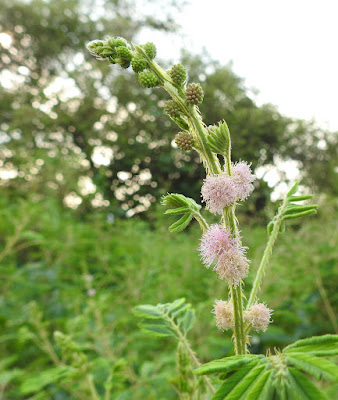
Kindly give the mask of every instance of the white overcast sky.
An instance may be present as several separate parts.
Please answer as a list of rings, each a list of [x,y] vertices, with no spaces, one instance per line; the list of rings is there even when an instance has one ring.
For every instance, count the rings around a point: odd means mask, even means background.
[[[159,56],[163,59],[171,58],[175,60],[179,58],[179,47],[184,47],[195,53],[200,53],[205,46],[212,58],[226,64],[232,60],[234,73],[245,79],[246,87],[258,89],[259,93],[257,100],[259,104],[266,102],[275,104],[282,113],[291,117],[310,119],[314,118],[322,127],[338,131],[338,0],[191,0],[178,17],[178,21],[182,28],[182,33],[167,41],[158,34],[155,38],[146,31],[141,38],[153,41],[157,44]]]

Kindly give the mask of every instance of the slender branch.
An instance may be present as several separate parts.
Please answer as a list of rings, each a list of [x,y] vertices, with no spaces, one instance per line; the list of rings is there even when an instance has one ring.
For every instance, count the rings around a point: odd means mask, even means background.
[[[264,275],[265,269],[268,262],[278,235],[282,221],[283,216],[289,201],[286,196],[283,202],[279,209],[275,222],[266,247],[264,251],[263,256],[258,269],[256,275],[250,295],[247,305],[247,310],[251,308],[255,301],[258,292],[260,288],[262,279]]]
[[[195,352],[192,349],[189,342],[186,337],[181,331],[179,327],[175,322],[173,318],[172,318],[167,314],[162,314],[165,316],[166,320],[170,323],[180,342],[182,343],[193,362],[197,368],[201,366],[202,365],[201,363],[198,359]],[[210,391],[215,394],[215,389],[212,384],[210,378],[204,374],[203,378]]]

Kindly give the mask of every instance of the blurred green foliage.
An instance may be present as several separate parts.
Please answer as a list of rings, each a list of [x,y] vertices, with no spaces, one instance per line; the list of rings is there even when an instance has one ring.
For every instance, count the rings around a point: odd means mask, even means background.
[[[215,299],[226,298],[227,292],[222,281],[215,280],[215,274],[203,267],[196,252],[200,232],[197,224],[179,235],[170,235],[167,230],[171,218],[158,215],[156,227],[134,219],[109,222],[105,213],[97,213],[79,219],[70,211],[66,211],[54,201],[13,201],[2,199],[0,225],[2,243],[0,275],[3,283],[0,301],[0,350],[4,361],[1,365],[0,386],[5,399],[55,399],[90,398],[88,384],[90,375],[97,391],[103,400],[104,387],[111,387],[112,399],[175,399],[177,395],[167,379],[175,377],[175,343],[165,338],[156,340],[148,338],[138,327],[139,320],[132,314],[132,308],[139,304],[165,303],[184,296],[196,309],[196,324],[190,334],[192,344],[202,362],[230,354],[232,347],[230,337],[216,329],[211,311]],[[334,282],[337,256],[334,239],[336,231],[333,217],[337,211],[330,205],[318,216],[309,218],[301,227],[295,225],[281,236],[267,271],[261,297],[274,310],[273,323],[265,334],[252,336],[252,352],[265,352],[268,347],[282,347],[302,337],[335,332],[330,313],[338,305]],[[267,237],[265,227],[247,226],[242,230],[253,266],[245,287],[247,295]]]

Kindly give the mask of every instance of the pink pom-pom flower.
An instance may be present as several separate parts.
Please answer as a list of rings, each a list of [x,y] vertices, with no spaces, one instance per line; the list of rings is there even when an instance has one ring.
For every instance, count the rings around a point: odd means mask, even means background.
[[[234,324],[233,305],[231,302],[229,302],[221,300],[216,300],[215,305],[214,303],[214,308],[211,312],[215,314],[217,328],[221,330],[227,330],[233,328]]]
[[[252,327],[254,329],[258,332],[258,331],[262,331],[264,332],[266,331],[269,324],[270,323],[272,323],[271,316],[272,312],[274,311],[270,309],[263,303],[257,303],[252,306],[250,310],[245,312],[244,314],[244,318]]]
[[[252,173],[250,166],[247,162],[241,161],[232,166],[233,170],[233,174],[232,178],[235,185],[236,191],[236,200],[244,200],[250,195],[254,188],[252,184],[256,178]]]
[[[252,184],[254,182],[255,178],[251,171],[250,166],[247,162],[242,161],[232,165],[233,171],[233,175],[231,176],[224,172],[215,176],[209,175],[205,178],[201,191],[203,202],[206,202],[206,207],[212,214],[222,214],[224,208],[229,206],[237,201],[246,199],[250,195],[254,188]]]
[[[202,196],[203,200],[206,204],[206,208],[213,214],[221,214],[224,208],[232,204],[236,201],[237,193],[237,189],[232,177],[225,173],[220,174],[215,176],[208,175],[204,181],[201,191]]]
[[[231,285],[237,286],[247,275],[249,270],[249,261],[244,254],[245,250],[239,243],[238,238],[233,237],[230,231],[220,224],[215,224],[210,226],[201,239],[201,243],[199,248],[201,257],[203,263],[207,268],[216,261],[216,263],[213,269],[216,271],[220,279],[224,279]]]

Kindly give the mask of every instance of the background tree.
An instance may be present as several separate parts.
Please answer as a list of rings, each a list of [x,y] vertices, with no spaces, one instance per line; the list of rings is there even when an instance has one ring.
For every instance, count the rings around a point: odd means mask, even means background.
[[[3,32],[1,56],[1,106],[3,118],[1,124],[3,146],[1,153],[3,175],[14,178],[3,182],[9,194],[25,196],[32,193],[56,197],[74,208],[82,201],[81,210],[84,214],[90,207],[109,207],[114,213],[131,215],[146,210],[154,200],[167,192],[183,192],[198,200],[201,171],[197,166],[199,161],[194,153],[185,153],[173,149],[172,144],[177,129],[165,114],[158,110],[158,105],[163,106],[166,99],[162,92],[155,89],[149,97],[140,86],[128,84],[135,76],[131,73],[120,74],[103,63],[92,62],[83,47],[88,37],[97,37],[102,32],[118,33],[132,40],[144,27],[170,32],[177,28],[172,15],[177,6],[176,2],[165,2],[166,12],[163,20],[145,14],[149,7],[141,7],[144,2],[122,0],[101,2],[70,0],[51,2],[36,0],[30,2],[2,0],[0,23]],[[183,53],[182,58],[190,73],[189,79],[203,81],[205,99],[201,110],[207,122],[212,124],[222,119],[227,121],[232,133],[235,160],[239,153],[256,167],[275,163],[277,158],[299,160],[307,183],[332,192],[336,181],[333,167],[336,154],[336,138],[308,123],[284,117],[271,105],[257,106],[243,80],[232,71],[231,66],[223,66],[205,57],[203,62],[200,57]],[[263,208],[271,190],[261,181],[250,206],[253,212]],[[202,74],[208,62],[208,74]],[[322,175],[330,178],[326,185]],[[154,6],[154,2],[149,0],[146,4]],[[133,10],[138,9],[136,20]]]

